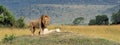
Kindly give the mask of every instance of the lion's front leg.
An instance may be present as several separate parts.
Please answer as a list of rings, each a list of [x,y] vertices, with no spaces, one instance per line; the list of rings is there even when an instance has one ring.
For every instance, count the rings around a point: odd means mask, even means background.
[[[40,31],[37,33],[41,36],[43,36],[43,32],[44,32],[40,27]]]
[[[34,36],[35,29],[36,28],[32,27],[30,29],[32,33],[32,36]]]

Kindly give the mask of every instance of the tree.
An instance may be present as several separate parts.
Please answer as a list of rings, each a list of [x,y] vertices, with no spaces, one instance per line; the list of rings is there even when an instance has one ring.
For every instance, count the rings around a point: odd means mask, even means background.
[[[1,26],[4,22],[4,15],[2,13],[0,16],[0,24]]]
[[[120,10],[117,12],[112,14],[111,18],[112,24],[120,24]]]
[[[89,22],[89,25],[96,25],[96,20],[95,19],[91,19]]]
[[[0,23],[1,25],[10,26],[14,26],[15,20],[14,16],[13,15],[8,9],[1,5],[0,6]]]
[[[24,18],[25,17],[20,17],[16,22],[16,27],[20,28],[24,28],[25,27]]]
[[[96,17],[96,18],[89,21],[89,25],[108,25],[109,23],[109,18],[105,15],[99,15],[97,16]]]
[[[78,25],[83,22],[84,18],[82,17],[77,17],[79,18],[75,18],[73,22],[74,25]]]
[[[4,26],[5,28],[5,26],[9,27],[7,26],[11,27],[15,26],[21,28],[25,27],[24,18],[25,17],[21,17],[16,21],[14,16],[8,9],[1,5],[0,6],[0,26]]]
[[[100,15],[96,16],[96,24],[99,25],[108,25],[109,23],[109,18],[105,15]]]

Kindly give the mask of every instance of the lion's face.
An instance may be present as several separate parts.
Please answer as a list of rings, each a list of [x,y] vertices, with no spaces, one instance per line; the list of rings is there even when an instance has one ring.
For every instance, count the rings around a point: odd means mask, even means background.
[[[48,25],[50,20],[49,18],[45,17],[44,23],[46,24],[44,25]]]
[[[50,19],[50,17],[46,15],[44,15],[41,20],[44,25],[45,26],[49,25]]]

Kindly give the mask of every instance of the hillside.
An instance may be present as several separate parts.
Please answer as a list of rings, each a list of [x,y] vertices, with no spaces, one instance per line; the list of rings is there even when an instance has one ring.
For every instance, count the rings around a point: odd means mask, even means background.
[[[26,22],[28,22],[32,19],[36,19],[36,18],[40,17],[41,14],[47,14],[51,16],[51,21],[52,19],[51,23],[54,24],[71,24],[74,18],[79,17],[84,17],[85,19],[85,23],[83,24],[87,24],[88,23],[90,19],[92,19],[97,15],[106,14],[110,19],[111,14],[114,12],[118,11],[118,10],[120,6],[119,7],[120,1],[120,0],[90,0],[92,1],[86,0],[48,0],[50,1],[46,0],[11,0],[13,1],[6,0],[2,1],[4,0],[0,0],[0,5],[4,5],[13,12],[13,15],[14,13],[17,19],[18,17],[22,16],[26,17]]]
[[[111,5],[120,4],[120,0],[11,0],[13,1],[6,0],[2,1],[4,0],[0,0],[1,3],[6,4],[10,4],[8,5],[13,4],[21,4],[21,3],[26,5],[37,4],[88,4],[86,5],[90,4],[95,5],[93,4],[102,5]]]
[[[118,12],[116,11],[120,10],[120,5],[117,5],[111,8],[109,8],[105,11],[103,12],[108,13],[112,14],[114,12]]]
[[[28,21],[32,19],[35,19],[40,17],[40,15],[45,14],[46,14],[50,15],[51,19],[51,23],[54,24],[71,24],[74,19],[74,18],[79,17],[84,17],[85,18],[85,22],[84,20],[85,24],[87,24],[91,18],[92,20],[96,15],[100,15],[105,14],[109,17],[111,17],[112,12],[111,13],[107,13],[109,12],[105,10],[107,10],[117,5],[65,5],[51,4],[39,4],[35,5],[37,4],[33,5],[20,9],[15,12],[17,13],[16,17],[18,17],[22,16],[27,17],[27,19]],[[113,10],[109,10],[111,11],[115,12]]]

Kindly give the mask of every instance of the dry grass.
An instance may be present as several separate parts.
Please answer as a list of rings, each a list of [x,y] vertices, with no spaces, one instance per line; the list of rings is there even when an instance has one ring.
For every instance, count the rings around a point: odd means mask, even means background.
[[[60,26],[62,31],[68,32],[72,32],[77,33],[83,35],[94,37],[105,38],[106,39],[115,41],[120,42],[120,25],[116,25],[108,26],[101,25],[103,26]],[[54,28],[53,26],[52,28]]]
[[[120,42],[120,28],[119,30],[120,26],[120,25],[114,25],[110,26],[59,26],[61,27],[61,31],[66,32],[67,31],[68,32],[72,32],[83,35],[87,36],[96,37],[104,38],[110,40],[117,41],[115,42]],[[1,39],[7,34],[14,34],[16,36],[28,35],[32,34],[31,33],[29,29],[24,29],[10,28],[0,28],[0,39]],[[49,29],[53,29],[57,27],[55,26],[50,26]],[[36,35],[38,31],[39,30],[37,30]]]

